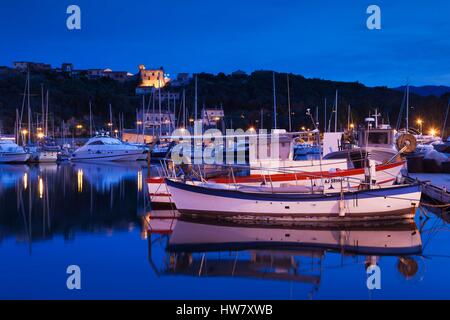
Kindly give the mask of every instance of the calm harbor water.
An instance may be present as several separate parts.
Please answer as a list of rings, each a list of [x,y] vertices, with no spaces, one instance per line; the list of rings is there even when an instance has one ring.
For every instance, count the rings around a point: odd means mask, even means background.
[[[132,163],[114,164],[68,164],[35,166],[19,165],[0,165],[0,299],[259,299],[393,299],[450,298],[448,271],[450,267],[450,229],[447,215],[441,216],[428,212],[429,218],[426,222],[417,215],[416,224],[380,226],[339,227],[323,225],[282,226],[241,225],[219,224],[215,222],[166,219],[160,220],[155,216],[170,215],[170,211],[151,210],[146,194],[145,179],[147,175],[145,164]],[[379,265],[381,272],[381,290],[368,290],[366,267],[371,264]],[[81,269],[81,290],[68,290],[66,267],[77,264]]]

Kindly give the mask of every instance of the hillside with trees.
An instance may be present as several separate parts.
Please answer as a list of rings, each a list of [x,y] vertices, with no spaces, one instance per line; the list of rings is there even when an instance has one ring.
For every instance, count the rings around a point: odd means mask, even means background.
[[[133,128],[136,120],[136,109],[141,108],[142,98],[134,93],[138,82],[134,80],[121,83],[107,78],[93,80],[85,78],[72,78],[68,75],[51,72],[31,74],[31,103],[33,112],[38,113],[41,109],[41,84],[49,93],[49,110],[56,132],[62,120],[69,124],[88,123],[89,111],[89,101],[91,101],[95,124],[98,129],[108,122],[109,103],[117,120],[119,113],[123,113],[126,127]],[[376,107],[382,115],[383,121],[395,127],[402,103],[404,104],[404,92],[386,87],[368,87],[356,82],[339,82],[317,79],[309,79],[299,75],[289,74],[291,110],[293,130],[297,130],[303,126],[311,128],[312,124],[305,111],[309,107],[314,114],[318,106],[320,127],[323,128],[325,98],[327,102],[327,110],[328,122],[334,103],[336,89],[339,93],[338,106],[339,122],[343,128],[347,123],[347,108],[350,104],[352,122],[361,123]],[[205,73],[198,74],[198,108],[207,107],[223,107],[226,115],[225,122],[226,126],[246,128],[251,125],[259,128],[261,109],[263,113],[264,128],[271,128],[273,109],[272,71],[256,71],[249,75],[243,74],[228,75],[221,73],[216,75]],[[26,75],[13,71],[0,73],[0,130],[11,134],[14,127],[16,108],[21,111]],[[450,96],[448,93],[441,96],[425,96],[410,94],[410,125],[414,127],[416,118],[424,119],[424,131],[432,127],[441,129]],[[288,128],[287,73],[276,73],[276,92],[279,127]],[[192,117],[194,101],[194,82],[190,81],[186,88],[186,103]],[[184,88],[168,86],[164,90],[179,92]],[[177,107],[181,104],[178,100]]]

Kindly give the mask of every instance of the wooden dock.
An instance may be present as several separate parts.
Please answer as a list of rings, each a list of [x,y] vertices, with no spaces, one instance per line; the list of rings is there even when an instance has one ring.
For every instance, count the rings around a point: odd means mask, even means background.
[[[450,174],[442,174],[420,173],[408,173],[408,176],[405,176],[407,182],[412,182],[417,181],[421,184],[422,188],[422,192],[428,197],[434,200],[444,204],[450,204]]]

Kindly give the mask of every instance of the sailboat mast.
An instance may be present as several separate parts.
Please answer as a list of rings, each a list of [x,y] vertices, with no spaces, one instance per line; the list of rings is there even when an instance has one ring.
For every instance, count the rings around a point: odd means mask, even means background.
[[[145,93],[143,94],[142,105],[142,138],[144,142],[145,130],[145,122],[144,124],[145,120]]]
[[[441,139],[444,140],[444,134],[445,130],[448,117],[450,106],[450,99],[449,99],[447,107],[446,114],[443,125],[441,133]]]
[[[28,143],[31,143],[31,113],[30,94],[30,84],[29,71],[28,69],[27,78],[27,97],[28,123]]]
[[[45,116],[45,112],[44,91],[43,85],[41,82],[41,125],[44,131],[44,135],[45,133],[45,124],[44,120]],[[37,125],[39,126],[39,124],[37,121]]]
[[[159,136],[163,135],[162,134],[162,117],[161,100],[161,89],[160,78],[158,75],[158,87],[159,105],[159,120],[158,118],[159,124]]]
[[[194,118],[196,122],[197,120],[198,103],[198,86],[197,88],[198,84],[197,75],[195,75],[195,97],[194,114]]]
[[[287,92],[288,108],[288,112],[289,128],[289,132],[292,132],[291,112],[291,108],[290,93],[289,75],[290,74],[287,74]]]
[[[324,101],[324,132],[327,132],[327,98],[325,98]]]
[[[112,107],[110,102],[109,107],[109,125],[111,131],[113,127],[112,118]]]
[[[275,81],[275,72],[273,72],[273,110],[274,116],[273,114],[274,120],[274,129],[277,129],[277,113],[276,98]]]
[[[350,128],[350,113],[351,107],[349,103],[347,113],[347,130],[351,129]]]
[[[410,91],[409,87],[409,83],[408,82],[407,87],[406,91],[407,89],[406,106],[406,130],[408,133],[409,129],[409,91]]]
[[[334,131],[337,132],[337,127],[338,111],[338,90],[336,90],[335,103],[335,126]]]
[[[47,89],[46,94],[46,101],[45,118],[45,135],[47,138],[48,134],[48,116],[49,100],[49,92]]]
[[[91,99],[89,102],[89,123],[90,133],[90,137],[92,137],[92,108]]]
[[[183,128],[186,128],[186,112],[185,97],[185,89],[183,89],[183,107],[182,105],[183,111]]]

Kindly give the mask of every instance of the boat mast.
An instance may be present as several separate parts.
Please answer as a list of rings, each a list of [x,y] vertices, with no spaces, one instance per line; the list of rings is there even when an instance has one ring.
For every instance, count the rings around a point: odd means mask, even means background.
[[[41,113],[42,111],[41,117],[42,127],[44,131],[44,135],[45,133],[45,124],[44,120],[45,116],[45,110],[44,93],[43,85],[41,82]],[[39,125],[39,122],[37,122],[37,125]]]
[[[351,129],[350,128],[350,117],[351,107],[349,103],[348,107],[347,122],[347,130]]]
[[[142,102],[142,138],[144,142],[145,128],[144,122],[145,120],[145,92],[142,97],[143,97]]]
[[[334,132],[337,132],[337,127],[338,111],[338,90],[336,90],[335,103],[335,125]]]
[[[274,129],[277,129],[277,113],[276,98],[275,81],[275,72],[273,72],[273,101],[274,125]]]
[[[92,107],[91,100],[89,100],[89,123],[90,133],[90,137],[92,137]]]
[[[48,116],[49,100],[49,92],[47,89],[46,94],[46,102],[45,119],[45,135],[47,138],[48,134]]]
[[[29,75],[29,71],[28,69],[27,78],[27,97],[28,123],[28,144],[32,143],[31,142],[31,113],[30,94],[30,82]]]
[[[186,128],[186,113],[185,96],[185,88],[183,88],[183,98],[182,102],[183,106],[182,105],[183,113],[183,128]]]
[[[194,113],[194,117],[195,121],[197,121],[197,117],[198,103],[198,90],[197,92],[198,87],[196,86],[198,86],[197,73],[195,76],[195,96]]]
[[[109,118],[110,122],[109,120],[111,131],[113,126],[112,119],[112,107],[110,102],[109,107]]]
[[[263,112],[263,108],[261,108],[260,113],[260,129],[264,129],[264,121]]]
[[[324,132],[327,132],[327,98],[325,98],[324,101]]]
[[[447,107],[446,115],[444,121],[441,133],[441,139],[444,140],[444,134],[445,130],[448,117],[450,106],[450,99],[449,99]]]
[[[161,100],[161,91],[160,76],[158,76],[158,86],[159,104],[159,136],[163,135],[162,134],[162,117]]]
[[[289,76],[289,74],[287,74],[287,91],[288,109],[289,128],[289,132],[292,132],[291,113],[291,108],[290,93]]]
[[[410,91],[409,86],[409,82],[407,85],[406,91],[407,89],[406,104],[406,132],[410,131],[409,130],[409,89]]]

